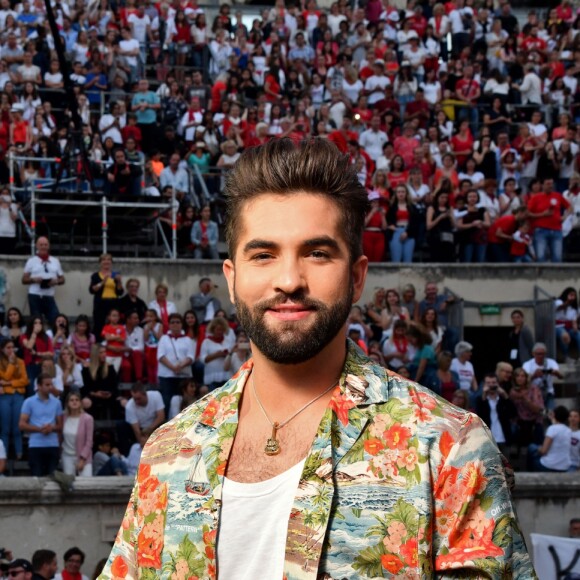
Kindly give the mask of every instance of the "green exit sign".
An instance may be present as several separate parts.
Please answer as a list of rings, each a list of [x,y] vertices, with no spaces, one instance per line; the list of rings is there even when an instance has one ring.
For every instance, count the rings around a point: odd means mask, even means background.
[[[496,315],[501,314],[501,306],[500,306],[496,304],[488,304],[484,305],[480,305],[479,307],[479,311],[481,315]]]

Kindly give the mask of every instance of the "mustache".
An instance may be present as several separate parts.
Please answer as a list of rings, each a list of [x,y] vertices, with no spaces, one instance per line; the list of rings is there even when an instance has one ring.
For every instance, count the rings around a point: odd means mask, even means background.
[[[289,303],[299,304],[308,309],[315,310],[320,310],[325,308],[325,304],[323,302],[310,298],[306,297],[303,291],[299,291],[289,294],[281,292],[276,296],[270,299],[263,300],[255,304],[254,309],[262,313],[279,306]]]

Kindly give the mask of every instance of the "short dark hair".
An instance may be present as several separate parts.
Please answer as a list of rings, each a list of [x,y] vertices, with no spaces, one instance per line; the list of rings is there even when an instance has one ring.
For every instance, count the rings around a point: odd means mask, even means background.
[[[262,194],[270,193],[284,195],[304,192],[323,195],[334,201],[340,209],[342,225],[341,230],[349,247],[350,257],[353,263],[362,253],[362,235],[365,217],[369,204],[366,189],[360,183],[347,155],[341,153],[333,143],[321,138],[313,138],[299,143],[287,138],[271,140],[263,145],[245,150],[227,177],[225,189],[227,204],[226,238],[230,258],[234,259],[240,229],[241,209],[244,204]]]
[[[139,381],[136,381],[131,387],[131,392],[138,393],[138,392],[142,393],[146,393],[147,389],[146,385]]]
[[[37,378],[37,384],[42,384],[42,382],[46,379],[50,379],[52,382],[53,377],[50,374],[46,373],[40,373]]]
[[[554,416],[556,420],[560,423],[564,424],[568,421],[569,415],[569,410],[564,406],[560,405],[554,409]]]
[[[34,571],[37,572],[42,569],[43,565],[50,564],[56,558],[56,554],[54,551],[46,549],[40,549],[35,551],[32,557],[32,566]]]
[[[81,564],[83,564],[85,560],[85,553],[77,547],[71,547],[71,548],[67,550],[64,554],[64,558],[65,562],[69,560],[71,557],[79,555],[81,559]]]
[[[182,315],[178,313],[171,313],[168,318],[168,322],[170,322],[173,320],[178,320],[183,324],[184,321]]]

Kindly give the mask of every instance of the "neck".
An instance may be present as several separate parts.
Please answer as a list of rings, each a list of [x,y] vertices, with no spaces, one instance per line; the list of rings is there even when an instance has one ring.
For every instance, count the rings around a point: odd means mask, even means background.
[[[77,410],[69,410],[69,416],[73,417],[74,416],[80,416],[81,412],[80,409],[75,409]]]
[[[322,352],[306,362],[294,365],[278,364],[268,360],[253,344],[252,349],[254,364],[254,381],[261,400],[266,409],[275,409],[280,407],[281,401],[295,401],[296,405],[305,402],[321,393],[330,386],[333,380],[338,380],[343,368],[346,355],[346,344],[344,329]]]

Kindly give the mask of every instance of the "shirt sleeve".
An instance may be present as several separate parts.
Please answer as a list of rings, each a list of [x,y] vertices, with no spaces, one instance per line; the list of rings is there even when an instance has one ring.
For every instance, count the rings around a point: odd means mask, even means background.
[[[126,406],[125,409],[125,418],[126,422],[132,425],[138,423],[138,419],[135,413],[134,408],[134,404],[132,404],[132,401],[129,401]],[[150,393],[148,393],[149,397]]]
[[[152,397],[153,399],[153,407],[156,412],[161,411],[159,410],[164,410],[164,404],[161,393],[157,391],[149,391],[148,393],[148,397]]]

